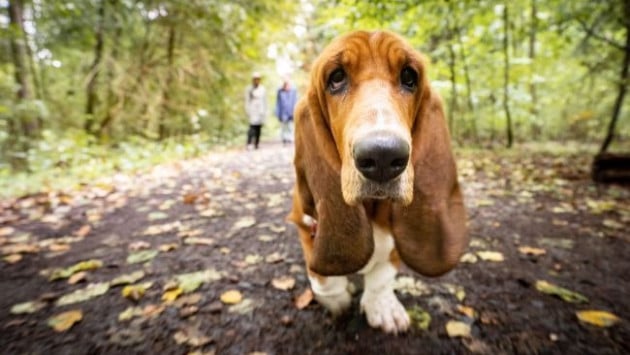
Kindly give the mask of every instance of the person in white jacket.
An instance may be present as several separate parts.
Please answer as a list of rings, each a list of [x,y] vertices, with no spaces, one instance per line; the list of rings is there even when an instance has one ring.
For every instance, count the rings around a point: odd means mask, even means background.
[[[252,146],[256,149],[258,149],[261,132],[261,130],[267,115],[267,111],[266,92],[264,87],[261,83],[261,74],[255,71],[252,76],[252,85],[249,85],[245,93],[245,108],[249,121],[249,128],[247,138],[247,148],[252,150]]]

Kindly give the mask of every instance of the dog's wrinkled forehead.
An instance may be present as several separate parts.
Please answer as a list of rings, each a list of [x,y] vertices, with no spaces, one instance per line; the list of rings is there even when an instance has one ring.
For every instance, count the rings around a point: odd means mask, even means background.
[[[324,86],[330,74],[337,68],[342,68],[354,75],[353,81],[366,81],[383,73],[396,74],[403,66],[409,66],[417,70],[420,75],[423,71],[423,59],[405,40],[398,36],[387,32],[356,32],[339,38],[331,43],[322,53],[318,80]],[[391,78],[396,78],[396,75],[390,75]]]

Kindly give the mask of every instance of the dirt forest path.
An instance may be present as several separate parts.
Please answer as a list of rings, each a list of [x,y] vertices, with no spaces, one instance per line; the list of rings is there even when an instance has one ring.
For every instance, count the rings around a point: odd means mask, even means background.
[[[409,333],[392,337],[369,328],[358,309],[358,294],[350,313],[334,321],[315,301],[308,304],[308,286],[295,229],[283,220],[290,207],[290,190],[293,183],[292,148],[269,144],[256,151],[230,151],[160,166],[138,176],[115,176],[74,192],[54,192],[0,202],[0,353],[11,354],[449,354],[472,353],[505,354],[630,354],[630,188],[617,186],[597,187],[588,180],[588,157],[573,155],[498,155],[487,152],[461,153],[458,161],[470,216],[471,244],[459,267],[442,278],[428,279],[403,269],[397,283],[397,293],[414,320]],[[577,311],[604,310],[609,317],[589,320],[578,320]],[[354,280],[359,293],[360,279]]]

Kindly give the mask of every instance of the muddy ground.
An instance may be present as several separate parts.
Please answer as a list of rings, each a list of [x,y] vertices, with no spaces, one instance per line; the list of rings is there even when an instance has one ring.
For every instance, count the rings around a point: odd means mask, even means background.
[[[456,354],[466,353],[511,354],[630,354],[630,188],[626,186],[597,186],[588,180],[589,156],[582,154],[556,154],[520,151],[506,154],[484,151],[458,152],[461,179],[470,216],[471,244],[464,262],[444,277],[429,279],[403,269],[398,295],[406,308],[428,313],[432,319],[426,331],[416,324],[407,334],[392,336],[370,328],[358,310],[358,293],[350,313],[334,320],[314,301],[304,309],[297,308],[294,300],[308,289],[295,228],[283,221],[290,207],[292,148],[268,143],[257,151],[238,150],[212,153],[202,158],[159,166],[142,174],[108,177],[75,190],[36,195],[0,202],[0,245],[3,255],[0,268],[0,354],[185,354],[191,352],[225,354]],[[173,289],[174,276],[202,270],[210,270],[214,276],[173,302],[163,301],[163,294]],[[111,286],[112,279],[141,269],[145,274],[141,282],[154,282],[136,301],[123,297],[122,286]],[[52,270],[92,259],[102,261],[102,266],[75,277],[76,285],[64,279],[49,281]],[[105,293],[83,301],[60,306],[55,305],[63,296],[97,282],[109,285]],[[578,321],[576,310],[607,310],[621,319],[609,328]],[[536,282],[543,280],[583,295],[589,300],[575,304],[537,290]],[[48,325],[49,318],[69,310],[80,311],[83,318],[67,330],[56,331]],[[470,334],[459,338],[448,334],[445,325],[452,320],[470,325]],[[228,290],[238,290],[244,299],[233,305],[222,303],[219,298]],[[284,291],[272,285],[273,278],[295,279],[295,285]],[[145,262],[129,263],[128,255],[150,254]],[[32,300],[38,307],[25,311],[13,306]],[[119,319],[122,312],[136,306],[136,316]],[[518,250],[522,246],[531,247],[538,256]],[[483,260],[484,251],[496,252]],[[361,280],[354,279],[359,293]]]

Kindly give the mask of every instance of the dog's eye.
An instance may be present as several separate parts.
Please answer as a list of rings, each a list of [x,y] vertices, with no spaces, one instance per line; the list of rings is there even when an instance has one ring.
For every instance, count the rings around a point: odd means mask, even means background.
[[[332,95],[341,92],[345,87],[347,82],[347,78],[346,74],[344,70],[340,68],[338,68],[330,74],[328,81],[328,87]]]
[[[416,88],[418,81],[418,75],[416,71],[410,67],[404,67],[401,72],[400,75],[400,82],[404,89],[411,91],[412,91]]]

